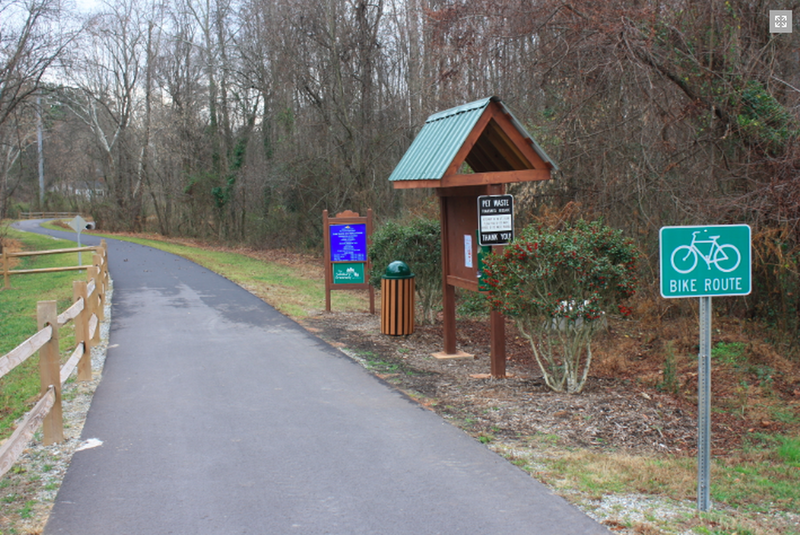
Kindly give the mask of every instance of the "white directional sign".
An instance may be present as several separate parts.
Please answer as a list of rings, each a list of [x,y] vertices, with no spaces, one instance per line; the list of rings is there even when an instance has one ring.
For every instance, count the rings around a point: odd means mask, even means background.
[[[79,215],[74,218],[67,223],[75,232],[79,234],[86,229],[87,221],[83,219],[80,215]]]
[[[514,220],[513,195],[487,195],[478,197],[479,246],[504,245],[510,243],[514,237]]]
[[[81,247],[81,235],[82,231],[86,229],[87,221],[83,219],[80,215],[79,215],[74,218],[67,223],[77,234],[77,243],[78,247]],[[78,266],[82,266],[82,254],[79,250],[78,255]]]

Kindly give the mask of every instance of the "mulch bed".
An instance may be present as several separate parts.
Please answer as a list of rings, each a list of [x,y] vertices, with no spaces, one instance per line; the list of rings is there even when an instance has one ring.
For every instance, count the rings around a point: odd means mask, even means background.
[[[446,416],[457,419],[475,436],[485,435],[510,443],[543,434],[557,437],[560,446],[620,450],[630,453],[696,455],[696,378],[694,383],[695,395],[673,395],[662,392],[641,378],[655,375],[664,362],[645,365],[639,351],[628,352],[629,366],[621,365],[617,356],[613,366],[603,365],[609,351],[599,351],[597,370],[612,369],[615,374],[591,376],[583,392],[578,395],[554,393],[545,386],[527,341],[518,334],[512,322],[506,324],[508,379],[474,378],[490,371],[488,320],[458,319],[458,349],[475,355],[474,359],[437,360],[431,354],[442,351],[442,323],[418,326],[412,335],[395,337],[380,334],[379,317],[366,314],[334,313],[316,315],[304,321],[305,326],[333,345],[357,357],[372,361],[376,373],[423,404]],[[712,419],[712,455],[722,455],[740,446],[746,433],[772,426],[772,422],[749,421],[733,414],[715,413]],[[609,333],[596,342],[603,345],[620,336],[619,328],[612,325]],[[692,387],[692,373],[686,371],[681,390],[686,391]]]

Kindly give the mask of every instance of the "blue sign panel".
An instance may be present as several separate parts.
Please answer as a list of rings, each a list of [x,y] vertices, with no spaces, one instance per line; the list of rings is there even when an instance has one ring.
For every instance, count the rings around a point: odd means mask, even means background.
[[[331,257],[331,262],[367,262],[367,239],[366,224],[349,224],[343,225],[330,225],[330,235]]]

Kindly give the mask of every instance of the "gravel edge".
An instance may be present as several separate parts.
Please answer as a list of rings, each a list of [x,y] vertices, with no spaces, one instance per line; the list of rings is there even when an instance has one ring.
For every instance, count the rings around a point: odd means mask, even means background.
[[[20,521],[8,526],[2,526],[11,519],[2,516],[0,534],[5,533],[4,528],[10,533],[39,534],[43,532],[57,495],[74,453],[82,448],[93,447],[92,439],[82,441],[80,437],[95,391],[101,380],[108,346],[111,318],[111,305],[113,293],[113,281],[109,279],[104,310],[105,317],[100,326],[100,340],[92,349],[92,380],[88,382],[76,382],[73,375],[62,388],[62,407],[64,422],[64,442],[48,446],[42,444],[41,430],[37,431],[28,446],[13,467],[3,478],[26,480],[37,486],[27,497],[29,502],[35,501]]]

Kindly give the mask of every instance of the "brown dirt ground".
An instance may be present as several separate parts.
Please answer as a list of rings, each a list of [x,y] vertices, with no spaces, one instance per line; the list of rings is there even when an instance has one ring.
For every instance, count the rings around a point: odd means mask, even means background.
[[[506,321],[508,379],[474,378],[490,371],[488,320],[460,318],[457,323],[457,349],[476,355],[473,359],[439,360],[431,355],[442,350],[442,323],[418,326],[413,334],[405,336],[381,335],[378,315],[333,312],[318,315],[302,321],[309,330],[360,360],[387,381],[435,411],[470,424],[465,427],[471,434],[511,443],[539,434],[556,435],[561,446],[612,450],[638,454],[661,453],[696,456],[697,353],[697,324],[679,319],[659,329],[675,335],[676,392],[663,391],[665,353],[651,327],[646,330],[640,322],[611,318],[608,330],[594,341],[595,357],[587,385],[580,395],[558,394],[547,389],[527,341],[521,337],[510,319]],[[712,397],[715,410],[712,419],[712,456],[723,456],[739,447],[750,432],[797,433],[797,418],[784,417],[788,410],[800,415],[800,368],[797,363],[778,355],[769,343],[752,341],[741,324],[716,320],[717,324],[713,344],[742,342],[751,364],[712,362]]]
[[[22,251],[22,245],[20,241],[9,238],[4,238],[0,247],[0,253],[4,248],[7,253],[14,253]],[[18,258],[7,258],[9,264],[8,268],[11,269],[15,268],[20,262]]]

